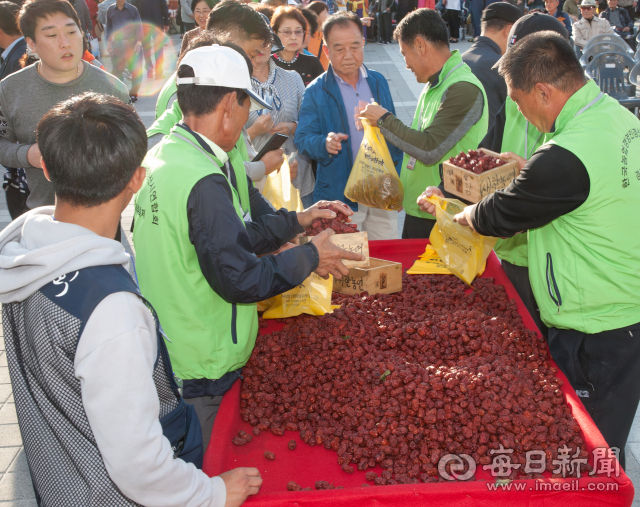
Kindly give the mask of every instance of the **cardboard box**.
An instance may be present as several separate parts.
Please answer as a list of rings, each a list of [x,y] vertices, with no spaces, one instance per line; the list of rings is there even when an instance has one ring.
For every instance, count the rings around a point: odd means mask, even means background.
[[[515,178],[519,175],[520,170],[516,162],[514,161],[479,174],[456,166],[452,164],[447,160],[443,162],[443,173],[444,187],[446,191],[470,202],[476,203],[486,196],[491,194],[497,190],[506,188],[511,182]],[[492,156],[500,158],[498,153],[484,149],[479,150]]]
[[[366,268],[351,268],[348,275],[340,280],[334,279],[333,290],[340,293],[349,295],[366,291],[370,294],[382,293],[385,294],[398,292],[402,290],[402,267],[401,263],[394,262],[375,258],[370,258],[370,267]]]
[[[365,256],[365,260],[361,261],[350,261],[344,260],[343,263],[346,267],[369,267],[370,263],[368,237],[368,232],[357,232],[359,233],[339,234],[335,234],[331,236],[331,241],[337,246],[348,251],[358,253]],[[304,236],[300,238],[300,244],[304,244],[310,241],[313,237]]]

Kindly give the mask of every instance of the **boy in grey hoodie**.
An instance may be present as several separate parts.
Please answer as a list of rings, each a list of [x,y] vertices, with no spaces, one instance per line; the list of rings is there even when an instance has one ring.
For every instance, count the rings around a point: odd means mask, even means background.
[[[0,295],[7,356],[20,428],[37,498],[40,506],[240,506],[249,495],[257,493],[262,481],[256,468],[239,468],[211,479],[195,466],[202,460],[200,427],[179,395],[156,315],[126,271],[130,258],[114,237],[121,213],[145,179],[145,170],[140,165],[146,153],[146,130],[133,108],[110,96],[89,93],[58,104],[40,121],[37,142],[42,155],[42,166],[56,193],[56,206],[37,208],[18,218],[0,233]]]

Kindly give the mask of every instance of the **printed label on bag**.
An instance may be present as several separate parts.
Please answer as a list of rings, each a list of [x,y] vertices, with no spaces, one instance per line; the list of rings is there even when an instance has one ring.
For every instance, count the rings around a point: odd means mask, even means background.
[[[412,170],[414,169],[416,161],[416,158],[412,157],[411,157],[408,162],[407,165],[407,169]]]

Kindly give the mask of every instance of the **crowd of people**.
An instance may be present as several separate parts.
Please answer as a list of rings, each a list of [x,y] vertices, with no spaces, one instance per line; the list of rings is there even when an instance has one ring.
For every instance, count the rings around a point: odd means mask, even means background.
[[[158,95],[153,125],[147,130],[132,106],[142,78],[142,59],[146,60],[147,78],[164,79],[163,40],[170,23],[164,0],[113,1],[106,10],[87,4],[88,17],[66,0],[28,0],[22,5],[0,1],[0,163],[7,169],[5,190],[13,222],[0,233],[0,294],[6,350],[21,434],[39,505],[240,506],[263,483],[257,468],[239,468],[209,479],[200,469],[222,398],[241,376],[258,334],[257,303],[295,288],[313,273],[340,278],[350,273],[342,261],[364,258],[333,245],[330,229],[297,246],[296,238],[318,218],[334,218],[338,212],[373,239],[428,238],[436,223],[430,196],[451,197],[442,184],[442,162],[462,151],[486,147],[519,164],[521,174],[507,187],[464,209],[455,220],[483,235],[500,237],[494,251],[548,344],[552,357],[567,376],[609,445],[620,449],[620,463],[640,397],[637,376],[640,371],[640,235],[629,232],[627,222],[640,215],[640,175],[628,165],[640,155],[640,120],[586,78],[570,37],[604,30],[629,17],[613,0],[601,18],[595,17],[595,0],[581,0],[582,18],[576,24],[556,0],[545,0],[547,11],[523,15],[523,6],[497,1],[480,10],[480,33],[468,52],[452,51],[453,33],[437,9],[420,8],[406,14],[392,33],[384,16],[377,30],[396,41],[407,67],[424,87],[410,126],[397,117],[387,78],[364,64],[366,5],[355,2],[346,11],[319,0],[307,5],[247,4],[230,0],[180,0],[184,34],[176,68]],[[397,213],[346,200],[345,186],[363,139],[361,117],[380,129],[403,187],[404,229],[398,232]],[[303,210],[275,209],[262,193],[267,178],[286,162]],[[111,58],[111,74],[86,59],[87,33],[94,18],[103,28]],[[132,228],[135,257],[127,253],[120,215],[134,198],[136,207]],[[287,136],[282,147],[263,151],[277,135]],[[391,12],[393,1],[377,0],[380,15]]]

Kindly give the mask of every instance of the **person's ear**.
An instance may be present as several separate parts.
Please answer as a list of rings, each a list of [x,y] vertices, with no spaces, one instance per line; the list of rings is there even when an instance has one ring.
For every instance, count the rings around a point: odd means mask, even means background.
[[[50,183],[51,179],[48,170],[45,165],[45,163],[43,159],[41,159],[41,166],[45,177]]]
[[[28,46],[31,51],[32,52],[36,53],[35,45],[35,41],[32,39],[28,37],[25,37],[26,42]]]
[[[551,89],[547,84],[543,83],[537,83],[534,88],[539,101],[542,106],[546,106],[549,104],[551,97]]]
[[[143,167],[138,167],[134,172],[126,188],[128,190],[133,194],[135,194],[139,191],[143,184],[146,177],[146,169]]]

